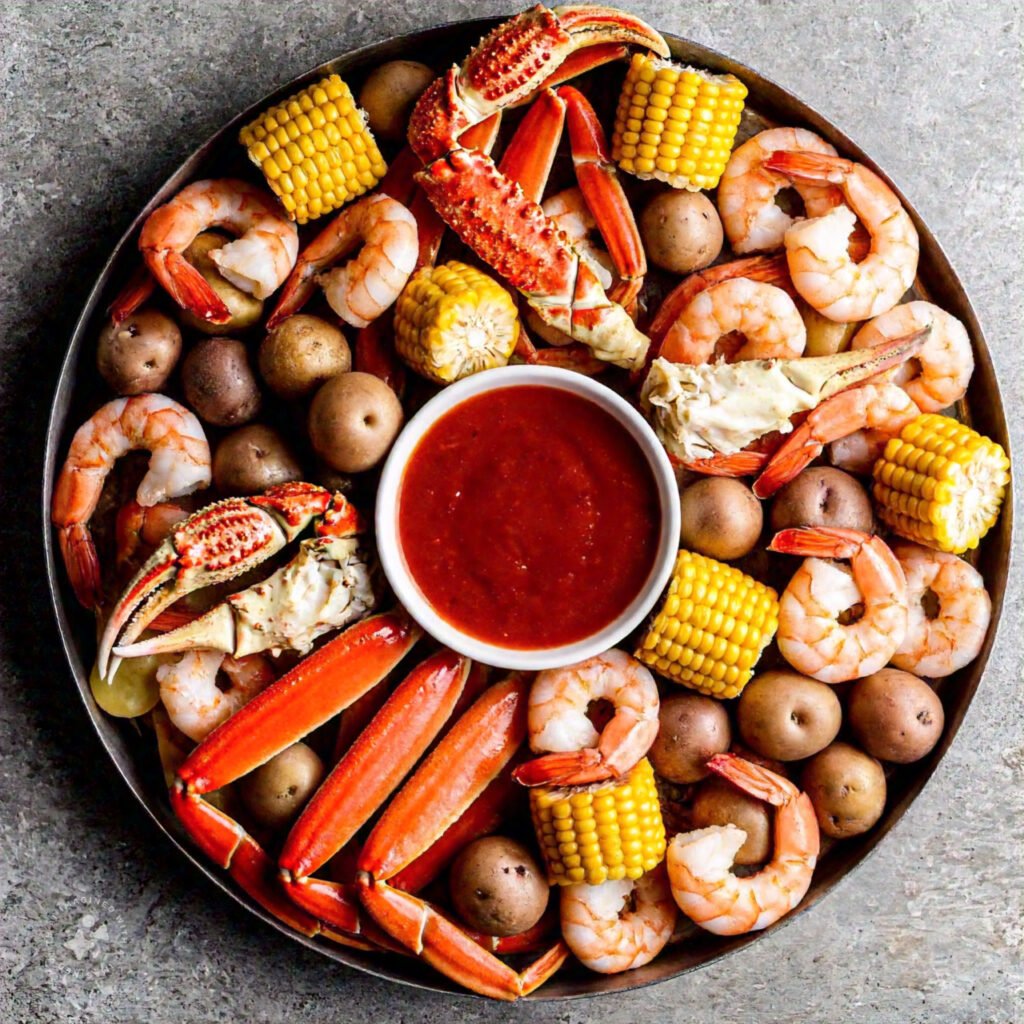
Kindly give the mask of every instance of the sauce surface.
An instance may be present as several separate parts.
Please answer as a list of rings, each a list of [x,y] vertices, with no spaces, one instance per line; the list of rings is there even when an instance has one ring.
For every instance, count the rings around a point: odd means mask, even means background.
[[[424,597],[441,617],[464,632],[497,646],[535,649],[558,646],[587,638],[617,618],[640,592],[655,562],[661,518],[656,482],[642,450],[623,426],[589,399],[542,385],[501,388],[466,400],[441,417],[420,440],[407,465],[399,491],[398,530],[405,563]]]

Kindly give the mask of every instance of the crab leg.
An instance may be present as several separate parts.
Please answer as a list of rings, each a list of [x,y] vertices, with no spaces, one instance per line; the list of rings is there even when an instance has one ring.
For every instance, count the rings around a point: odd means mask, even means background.
[[[519,184],[525,196],[534,203],[540,203],[551,171],[562,133],[565,120],[566,104],[558,95],[548,88],[540,92],[520,124],[505,150],[498,167],[500,173]]]

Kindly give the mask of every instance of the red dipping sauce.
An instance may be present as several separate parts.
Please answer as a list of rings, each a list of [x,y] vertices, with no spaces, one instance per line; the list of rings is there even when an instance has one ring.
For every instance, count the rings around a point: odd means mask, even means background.
[[[423,436],[409,459],[399,489],[398,536],[409,573],[435,612],[462,632],[493,645],[525,649],[551,648],[579,641],[598,632],[620,616],[642,590],[656,559],[661,520],[656,480],[642,450],[624,426],[592,401],[561,389],[541,385],[499,388],[466,400],[442,416]]]

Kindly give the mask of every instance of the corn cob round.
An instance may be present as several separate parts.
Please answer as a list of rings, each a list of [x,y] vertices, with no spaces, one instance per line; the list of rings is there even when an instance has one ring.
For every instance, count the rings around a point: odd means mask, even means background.
[[[622,169],[642,179],[656,178],[676,188],[695,190],[715,188],[729,159],[742,114],[747,88],[733,75],[719,76],[697,69],[680,66],[653,56],[639,53],[633,56],[618,104],[612,141],[612,157]]]
[[[640,642],[634,655],[661,675],[715,698],[732,698],[738,696],[752,676],[754,667],[778,627],[778,602],[776,592],[735,568],[691,551],[680,550],[664,604]]]
[[[457,260],[439,266],[423,268],[410,280],[397,301],[395,316],[395,342],[398,353],[418,373],[438,383],[448,383],[480,371],[506,365],[515,348],[520,333],[516,306],[508,292],[494,280],[478,270]]]
[[[873,494],[879,516],[895,533],[946,552],[960,554],[975,547],[997,520],[1009,480],[1009,459],[1000,445],[950,417],[929,413],[920,415],[905,427],[898,437],[890,439],[873,469]]]
[[[327,214],[376,186],[386,171],[386,165],[375,140],[347,84],[334,73],[268,110],[241,130],[239,138],[288,213],[301,224]]]
[[[647,759],[642,759],[628,774],[614,781],[588,786],[558,788],[539,786],[529,789],[531,814],[551,882],[562,885],[583,883],[597,885],[610,880],[637,879],[663,861],[666,848],[666,839],[653,769]]]

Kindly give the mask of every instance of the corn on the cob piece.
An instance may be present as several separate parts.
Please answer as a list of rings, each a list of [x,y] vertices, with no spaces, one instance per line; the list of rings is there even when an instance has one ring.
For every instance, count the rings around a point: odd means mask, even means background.
[[[269,110],[242,129],[239,137],[253,163],[261,168],[269,184],[288,213],[301,225],[326,214],[376,186],[386,171],[386,164],[347,84],[338,75],[334,74],[308,87]]]
[[[638,53],[633,56],[618,104],[612,141],[612,157],[621,169],[643,179],[657,178],[676,188],[696,190],[715,188],[729,160],[747,93],[745,85],[732,75],[715,76],[705,71],[676,65],[656,57]]]
[[[448,383],[480,371],[506,365],[516,345],[520,333],[516,305],[504,287],[478,270],[456,260],[439,266],[423,268],[410,280],[397,301],[395,316],[395,342],[398,353],[417,372],[435,382]]]
[[[647,759],[642,759],[628,774],[614,781],[589,786],[560,788],[537,786],[529,790],[531,813],[551,882],[563,885],[583,883],[597,885],[609,880],[636,879],[659,864],[665,856],[666,840],[653,770]]]
[[[774,636],[778,623],[778,602],[776,592],[737,569],[696,553],[680,550],[664,604],[638,646],[634,655],[661,675],[715,698],[737,697],[753,674],[753,670],[762,652]]]
[[[929,413],[918,416],[902,430],[899,437],[890,439],[873,469],[873,493],[879,517],[897,534],[949,553],[960,554],[976,546],[998,518],[1009,479],[1009,459],[1000,445],[950,417]]]

